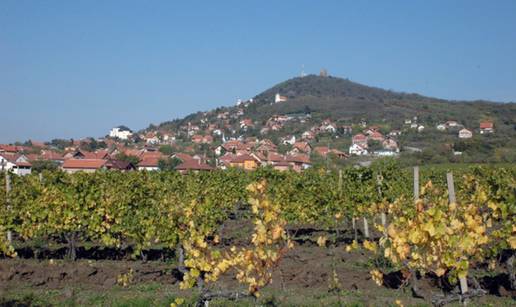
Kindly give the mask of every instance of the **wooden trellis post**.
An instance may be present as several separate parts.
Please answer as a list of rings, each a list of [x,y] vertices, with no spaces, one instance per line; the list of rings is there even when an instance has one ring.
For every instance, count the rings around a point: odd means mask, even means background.
[[[414,185],[413,183],[414,199],[415,201],[419,199],[419,168],[420,167],[416,166],[414,168]]]
[[[450,171],[446,176],[447,176],[447,185],[448,189],[449,203],[456,203],[456,194],[455,196],[454,184],[453,175]],[[459,280],[460,284],[461,292],[463,295],[467,293],[468,292],[468,288],[467,281],[466,277],[460,277]]]
[[[10,206],[9,203],[9,194],[11,190],[11,180],[10,176],[8,172],[6,172],[5,174],[6,194],[7,206],[8,210]],[[7,239],[10,245],[12,242],[12,233],[9,229],[7,232]]]

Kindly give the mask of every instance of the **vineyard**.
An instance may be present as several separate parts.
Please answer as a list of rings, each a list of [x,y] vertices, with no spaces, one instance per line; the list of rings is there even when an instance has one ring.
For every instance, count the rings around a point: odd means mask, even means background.
[[[299,302],[271,298],[273,291],[275,297],[302,295],[305,290],[299,287],[292,290],[289,285],[298,286],[312,280],[306,287],[317,287],[317,291],[330,293],[331,299],[326,303],[338,305],[351,303],[349,296],[360,300],[360,293],[384,293],[388,305],[414,304],[443,305],[450,303],[481,302],[508,295],[508,306],[516,292],[516,278],[514,269],[516,242],[516,167],[474,166],[450,170],[434,168],[406,169],[391,161],[384,161],[367,168],[349,168],[338,170],[315,169],[300,173],[263,169],[253,172],[230,170],[182,175],[175,172],[107,172],[66,174],[61,172],[50,172],[20,177],[5,173],[0,179],[0,248],[4,259],[0,261],[0,281],[4,291],[12,292],[11,287],[30,284],[29,289],[38,289],[32,276],[22,281],[23,267],[31,267],[33,273],[50,266],[69,275],[73,268],[90,268],[93,262],[116,266],[122,263],[123,269],[106,274],[99,282],[114,279],[114,287],[130,288],[145,280],[144,271],[150,269],[161,272],[155,281],[160,284],[171,284],[167,305],[245,304],[252,305],[313,304],[324,297]],[[352,269],[354,276],[342,268],[350,263],[356,265]],[[309,261],[305,261],[308,254],[316,256]],[[41,284],[49,284],[47,277]]]

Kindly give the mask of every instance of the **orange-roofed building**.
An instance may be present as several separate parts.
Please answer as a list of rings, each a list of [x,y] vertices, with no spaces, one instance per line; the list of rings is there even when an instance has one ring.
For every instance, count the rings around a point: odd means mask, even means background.
[[[260,165],[260,161],[259,160],[255,155],[251,154],[244,154],[242,155],[238,155],[233,158],[233,159],[229,161],[229,166],[241,168],[245,170],[253,170],[257,169]]]
[[[74,173],[79,171],[88,172],[94,172],[98,170],[106,168],[107,160],[99,159],[75,159],[71,158],[73,159],[68,159],[64,161],[61,167],[65,172],[70,173]]]
[[[494,126],[493,122],[488,121],[484,121],[480,123],[480,134],[494,133]]]

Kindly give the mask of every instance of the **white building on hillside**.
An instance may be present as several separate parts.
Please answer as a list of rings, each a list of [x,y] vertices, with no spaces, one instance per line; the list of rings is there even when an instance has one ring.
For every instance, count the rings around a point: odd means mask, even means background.
[[[469,130],[464,128],[459,131],[459,138],[465,139],[470,138],[472,138],[472,132]]]
[[[126,127],[122,126],[118,126],[111,129],[109,136],[113,138],[118,138],[123,140],[127,140],[131,135],[132,137],[132,131]]]
[[[278,92],[275,96],[275,103],[284,102],[288,100],[288,97],[284,96],[281,96]]]
[[[354,143],[356,144],[352,144],[349,148],[349,154],[352,155],[362,156],[363,155],[368,155],[368,151],[366,147],[362,145],[358,144]]]
[[[31,173],[31,168],[32,166],[28,159],[25,155],[13,154],[5,153],[0,155],[0,172],[5,171],[9,171],[17,175],[23,176]]]

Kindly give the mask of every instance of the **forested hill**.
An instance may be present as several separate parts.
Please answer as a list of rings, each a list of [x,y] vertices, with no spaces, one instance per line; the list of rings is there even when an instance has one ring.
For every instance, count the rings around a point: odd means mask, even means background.
[[[310,112],[314,121],[328,118],[345,123],[356,123],[363,119],[369,122],[382,122],[391,124],[393,127],[400,126],[405,119],[417,116],[421,122],[434,125],[439,122],[444,122],[448,120],[456,120],[468,127],[474,128],[479,126],[479,121],[490,120],[494,122],[498,129],[504,130],[509,133],[514,133],[516,113],[516,103],[501,103],[486,101],[452,101],[428,97],[417,94],[396,92],[360,84],[343,78],[328,76],[309,75],[304,77],[298,77],[287,80],[276,85],[255,96],[252,103],[248,103],[244,109],[244,117],[261,123],[276,114],[289,114]],[[208,122],[216,121],[215,117],[218,112],[224,110],[232,112],[242,107],[220,108],[211,112],[199,112],[171,122],[163,123],[160,127],[175,128],[187,122],[195,122],[208,115]],[[286,102],[274,103],[274,98],[277,93],[288,98]]]
[[[274,114],[296,113],[310,110],[318,116],[355,121],[364,118],[370,120],[397,121],[415,116],[422,117],[430,117],[434,120],[460,120],[466,123],[493,117],[507,123],[512,119],[516,118],[516,103],[500,103],[485,101],[451,101],[427,97],[416,94],[400,93],[364,85],[345,79],[331,76],[325,77],[313,75],[298,77],[282,82],[259,94],[254,98],[255,106],[250,108],[248,114],[264,117]],[[289,98],[286,102],[274,103],[274,96],[278,93]]]

